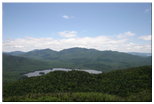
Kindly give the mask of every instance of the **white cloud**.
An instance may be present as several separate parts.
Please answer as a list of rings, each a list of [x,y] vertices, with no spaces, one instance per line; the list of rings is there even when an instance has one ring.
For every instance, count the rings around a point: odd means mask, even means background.
[[[151,35],[142,35],[144,36],[140,36],[139,39],[149,41],[147,40],[151,40],[152,36],[151,38]]]
[[[65,19],[69,19],[73,18],[73,16],[63,15],[62,17]]]
[[[25,46],[18,45],[13,46],[16,48],[23,48]]]
[[[62,32],[58,32],[58,36],[59,35],[63,37],[69,38],[74,37],[78,34],[77,33],[76,31],[66,31]]]
[[[134,33],[127,31],[129,32],[122,33],[116,36],[119,38],[126,38],[130,37],[135,36],[135,33]]]
[[[55,50],[59,50],[57,51],[64,49],[75,47],[90,48],[92,48],[100,50],[111,50],[125,52],[151,52],[151,46],[152,45],[148,44],[143,45],[135,43],[130,43],[128,40],[124,39],[117,39],[112,37],[106,36],[98,36],[94,37],[75,37],[59,39],[47,38],[37,38],[29,37],[16,39],[8,40],[3,41],[3,51],[29,51],[35,49],[42,49],[49,48]]]

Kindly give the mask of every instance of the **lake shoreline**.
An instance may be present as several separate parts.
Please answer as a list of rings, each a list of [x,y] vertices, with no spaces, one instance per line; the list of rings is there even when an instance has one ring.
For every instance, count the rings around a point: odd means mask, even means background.
[[[46,74],[50,72],[59,71],[66,71],[66,72],[75,70],[78,71],[82,71],[87,72],[91,74],[100,74],[103,72],[101,71],[90,69],[74,69],[60,68],[51,68],[49,69],[40,70],[29,72],[30,73],[25,73],[24,76],[29,77],[41,76]]]

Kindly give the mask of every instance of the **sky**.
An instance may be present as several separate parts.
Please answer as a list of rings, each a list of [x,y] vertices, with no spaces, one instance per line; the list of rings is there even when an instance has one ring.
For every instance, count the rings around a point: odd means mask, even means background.
[[[104,51],[105,50],[110,50],[124,52],[142,52],[151,53],[151,26],[152,22],[151,20],[152,16],[151,11],[151,3],[3,3],[3,13],[2,17],[3,21],[3,51],[7,52],[14,51],[30,51],[36,49],[43,49],[48,48],[59,51],[60,50],[74,47],[91,48]]]

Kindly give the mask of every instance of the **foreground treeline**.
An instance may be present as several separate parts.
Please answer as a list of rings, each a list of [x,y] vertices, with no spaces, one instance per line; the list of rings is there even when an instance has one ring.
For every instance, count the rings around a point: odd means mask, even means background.
[[[46,75],[35,77],[28,78],[11,83],[7,84],[4,84],[3,89],[3,101],[152,101],[152,71],[151,66],[143,66],[145,67],[140,67],[123,70],[118,70],[106,73],[98,74],[90,74],[86,72],[80,71],[69,71],[71,72],[58,71],[52,72]]]

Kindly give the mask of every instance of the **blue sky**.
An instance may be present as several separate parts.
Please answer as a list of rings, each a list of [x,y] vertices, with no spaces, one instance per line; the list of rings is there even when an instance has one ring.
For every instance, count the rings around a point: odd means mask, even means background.
[[[101,50],[113,50],[122,51],[151,52],[151,7],[151,3],[30,3],[3,3],[3,51],[14,51],[18,50],[23,51],[28,51],[37,48],[43,49],[44,48],[51,48],[55,50],[60,50],[66,48],[70,48],[75,46],[80,47],[91,48],[95,48]],[[38,42],[47,42],[38,46],[30,47],[28,46],[31,41],[31,44],[35,44]],[[125,44],[119,48],[118,49],[119,44]],[[137,48],[132,49],[128,48],[133,46]],[[115,45],[113,48],[111,44]],[[88,43],[92,40],[93,42]],[[64,46],[59,45],[63,44]],[[134,44],[131,46],[129,45]],[[106,47],[103,46],[106,45]]]

